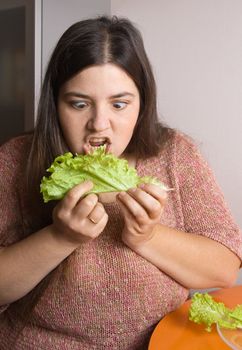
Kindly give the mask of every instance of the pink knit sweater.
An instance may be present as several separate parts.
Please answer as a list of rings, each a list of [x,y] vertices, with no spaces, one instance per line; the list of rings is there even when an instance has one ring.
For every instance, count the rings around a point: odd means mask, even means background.
[[[105,205],[110,219],[102,235],[95,240],[83,245],[71,255],[68,281],[64,278],[51,282],[35,308],[31,319],[17,336],[21,322],[14,312],[17,313],[17,304],[7,305],[1,308],[0,321],[0,349],[37,350],[55,349],[78,350],[116,350],[136,350],[147,349],[148,341],[155,326],[162,317],[185,301],[188,295],[188,290],[123,244],[120,238],[123,225],[123,220],[117,203]],[[241,258],[241,233],[231,217],[220,190],[215,181],[211,171],[194,144],[189,138],[177,133],[158,157],[138,162],[137,167],[138,174],[156,176],[167,185],[175,189],[169,196],[162,219],[162,224],[192,233],[198,233],[224,244]],[[22,187],[23,171],[30,140],[29,135],[11,140],[0,148],[0,245],[7,246],[29,234],[39,227],[43,226],[42,217],[39,213],[34,216],[31,212],[32,205]]]

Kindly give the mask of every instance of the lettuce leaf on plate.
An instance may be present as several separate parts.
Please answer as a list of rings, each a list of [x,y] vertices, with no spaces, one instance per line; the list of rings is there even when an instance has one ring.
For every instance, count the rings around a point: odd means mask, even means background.
[[[239,324],[238,328],[242,328],[242,305],[241,304],[237,305],[230,313],[230,316],[239,322]]]
[[[51,200],[58,200],[64,197],[67,191],[76,185],[86,180],[91,180],[94,185],[92,189],[89,193],[96,193],[128,191],[128,189],[136,187],[140,184],[145,183],[151,183],[159,186],[165,190],[169,189],[157,179],[149,176],[139,177],[135,168],[129,166],[127,160],[118,158],[111,154],[105,152],[105,146],[100,146],[90,154],[84,155],[74,155],[69,152],[55,158],[54,162],[52,164],[46,171],[50,173],[49,177],[44,176],[41,181],[40,188],[45,203]]]
[[[242,305],[238,305],[233,309],[228,308],[221,302],[217,302],[207,293],[195,293],[192,298],[191,303],[189,310],[189,319],[194,322],[199,324],[204,323],[207,331],[211,331],[212,324],[216,324],[223,328],[234,329],[242,327]]]

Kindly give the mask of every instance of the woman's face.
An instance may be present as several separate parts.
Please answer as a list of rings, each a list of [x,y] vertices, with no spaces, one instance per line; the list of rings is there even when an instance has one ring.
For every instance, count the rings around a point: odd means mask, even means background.
[[[92,66],[82,71],[69,80],[61,87],[58,98],[58,111],[61,127],[66,141],[72,153],[76,153],[80,154],[87,153],[101,145],[106,144],[107,150],[118,157],[123,155],[128,144],[131,138],[138,118],[140,105],[140,98],[138,90],[132,79],[127,75],[125,71],[113,64],[108,64]]]

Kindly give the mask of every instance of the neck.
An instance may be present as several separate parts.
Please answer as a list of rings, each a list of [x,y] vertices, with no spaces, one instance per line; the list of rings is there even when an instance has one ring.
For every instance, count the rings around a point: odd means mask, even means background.
[[[135,169],[137,161],[136,159],[136,156],[133,154],[125,154],[124,153],[123,158],[127,160],[130,167],[134,167]]]

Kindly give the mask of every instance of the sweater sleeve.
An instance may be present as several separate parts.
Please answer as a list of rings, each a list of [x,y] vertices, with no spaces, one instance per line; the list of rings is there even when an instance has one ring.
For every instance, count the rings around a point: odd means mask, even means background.
[[[22,220],[20,207],[17,193],[16,182],[16,174],[15,165],[12,160],[9,150],[5,145],[0,148],[0,210],[0,247],[5,247],[11,244],[17,240],[18,233],[20,233],[22,229]],[[4,311],[9,305],[0,306],[0,313]]]
[[[216,181],[213,173],[206,160],[204,159],[195,143],[189,138],[183,135],[178,135],[175,148],[175,175],[177,184],[179,188],[181,202],[184,221],[185,231],[192,233],[200,234],[217,241],[226,246],[242,259],[242,236],[239,228],[234,221],[230,211],[226,203],[222,192]]]

